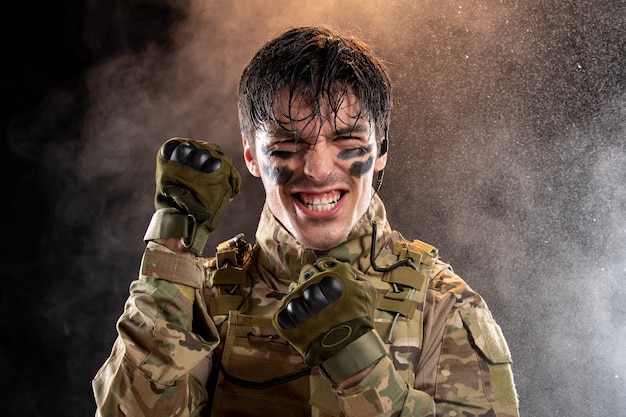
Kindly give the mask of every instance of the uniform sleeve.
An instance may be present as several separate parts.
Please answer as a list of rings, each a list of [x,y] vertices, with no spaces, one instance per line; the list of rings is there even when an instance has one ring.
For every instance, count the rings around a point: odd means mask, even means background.
[[[163,247],[151,242],[144,253],[139,278],[131,284],[129,296],[124,311],[117,324],[118,335],[110,355],[93,380],[93,387],[97,408],[96,416],[195,416],[206,406],[207,394],[204,387],[209,370],[212,352],[219,341],[218,333],[204,306],[200,291],[204,277],[203,267],[199,262],[179,256]]]
[[[430,317],[431,328],[438,328],[437,322],[442,324],[441,331],[433,331],[430,335],[437,335],[424,342],[431,354],[421,366],[420,371],[426,373],[426,378],[418,375],[415,382],[421,381],[416,386],[422,387],[432,393],[436,406],[437,415],[473,417],[483,416],[518,417],[518,401],[511,368],[512,358],[506,341],[500,327],[494,319],[484,300],[463,280],[450,269],[446,269],[436,277],[431,286],[440,302],[434,303],[434,309]],[[445,300],[449,300],[451,304],[449,308]]]
[[[483,416],[518,417],[518,403],[511,371],[511,358],[508,347],[500,329],[487,308],[455,308],[450,312],[441,341],[434,384],[433,394],[408,386],[398,373],[389,357],[384,357],[358,385],[337,393],[338,402],[345,416],[371,417],[376,416],[421,417],[441,416],[476,417]]]
[[[396,357],[384,357],[358,385],[336,393],[339,404],[345,416],[371,417],[376,416],[421,417],[439,416],[454,417],[519,417],[518,402],[511,369],[511,354],[500,327],[493,318],[484,300],[450,269],[441,270],[432,282],[427,301],[424,322],[424,338],[419,361],[415,364],[416,374],[413,386],[408,385],[396,370],[402,363],[394,363]],[[408,356],[404,363],[412,361]]]
[[[433,398],[427,394],[409,387],[396,371],[390,358],[385,356],[358,385],[337,393],[338,403],[345,417],[375,417],[388,416],[411,417],[435,417],[435,404]]]
[[[451,310],[444,332],[436,379],[435,396],[437,415],[450,416],[454,415],[471,417],[488,415],[502,417],[518,417],[518,402],[511,369],[511,356],[505,339],[500,328],[487,308],[463,307]]]

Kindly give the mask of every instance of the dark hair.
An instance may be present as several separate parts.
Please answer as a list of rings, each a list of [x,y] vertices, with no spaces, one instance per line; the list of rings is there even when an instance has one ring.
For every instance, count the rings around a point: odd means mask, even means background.
[[[359,100],[361,110],[356,118],[368,118],[374,125],[375,132],[378,138],[383,138],[389,123],[392,104],[391,85],[386,68],[381,59],[376,56],[370,46],[355,37],[341,35],[328,27],[300,27],[289,29],[260,48],[244,70],[239,84],[238,105],[240,128],[243,136],[253,142],[255,131],[268,122],[279,125],[273,104],[282,88],[286,87],[289,92],[290,104],[306,95],[308,105],[316,111],[311,117],[319,116],[324,103],[328,102],[335,114],[347,92],[354,92]]]

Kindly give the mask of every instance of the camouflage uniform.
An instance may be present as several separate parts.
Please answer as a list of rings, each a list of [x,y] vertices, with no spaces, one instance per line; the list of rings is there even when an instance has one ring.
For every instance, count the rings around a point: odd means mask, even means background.
[[[374,271],[370,261],[372,220],[378,225],[375,253],[377,266],[387,266],[398,260],[397,248],[411,244],[389,227],[382,202],[375,195],[369,210],[352,231],[345,243],[323,254],[349,263],[364,273],[377,290],[376,330],[389,352],[357,386],[340,391],[314,370],[309,371],[298,354],[271,327],[271,318],[292,281],[296,280],[303,265],[311,263],[322,254],[300,246],[265,207],[256,235],[257,242],[242,266],[242,283],[218,283],[214,259],[185,260],[159,245],[149,242],[145,253],[139,279],[132,283],[124,313],[118,322],[119,336],[108,359],[95,377],[93,384],[99,416],[191,416],[202,415],[225,416],[307,415],[316,416],[501,416],[518,416],[517,398],[510,368],[511,358],[505,339],[482,298],[436,256],[425,256],[428,266],[422,289],[412,285],[415,274],[407,274],[400,289],[383,273]]]

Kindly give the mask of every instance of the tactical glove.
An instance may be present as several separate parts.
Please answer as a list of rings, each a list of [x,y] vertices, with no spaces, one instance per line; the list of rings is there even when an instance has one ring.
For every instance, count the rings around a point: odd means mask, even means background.
[[[321,257],[315,264],[305,266],[300,273],[298,285],[286,296],[273,318],[273,324],[279,334],[287,340],[303,356],[305,364],[317,367],[332,383],[336,385],[376,363],[386,354],[384,346],[373,329],[374,304],[376,297],[375,289],[348,264],[329,257]]]
[[[237,195],[240,188],[241,178],[234,166],[231,158],[224,154],[216,144],[185,138],[172,138],[165,142],[157,154],[156,163],[156,182],[155,205],[156,211],[152,218],[144,237],[145,241],[161,238],[177,237],[184,238],[186,246],[197,255],[201,253],[211,232],[217,227],[231,199]]]

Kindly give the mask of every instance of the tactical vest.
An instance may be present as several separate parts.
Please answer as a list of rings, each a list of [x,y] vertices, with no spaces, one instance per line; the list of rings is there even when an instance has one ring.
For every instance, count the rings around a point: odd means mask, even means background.
[[[302,357],[285,341],[281,342],[277,332],[272,328],[271,317],[256,316],[250,308],[244,287],[252,288],[250,265],[246,260],[252,247],[239,238],[234,244],[232,239],[219,245],[216,255],[211,261],[210,285],[219,289],[216,296],[209,297],[207,303],[211,316],[220,318],[222,341],[216,355],[211,383],[214,388],[211,416],[225,417],[236,416],[310,416],[328,417],[341,415],[332,386],[327,380],[303,363]],[[409,386],[413,385],[423,342],[423,324],[424,302],[429,282],[443,267],[435,262],[437,249],[418,240],[412,242],[396,241],[391,251],[384,249],[379,253],[371,271],[365,277],[377,289],[375,329],[383,340],[396,369]],[[376,266],[382,262],[386,266]]]

